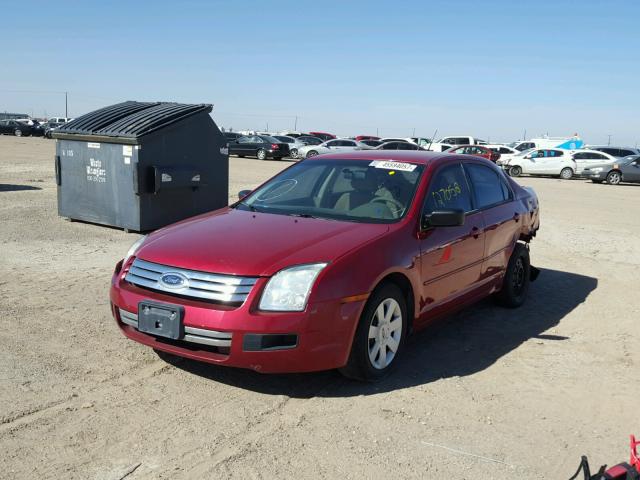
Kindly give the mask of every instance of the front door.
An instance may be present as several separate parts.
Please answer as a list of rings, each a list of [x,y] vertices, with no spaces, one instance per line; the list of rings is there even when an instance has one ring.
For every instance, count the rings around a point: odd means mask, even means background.
[[[473,212],[470,189],[461,164],[457,162],[445,166],[436,172],[430,183],[423,209],[425,214],[442,209],[462,209],[467,213],[464,225],[453,227],[435,227],[422,232],[420,242],[420,252],[422,287],[420,303],[421,314],[426,313],[472,289],[480,277],[484,250],[484,226],[482,212]]]

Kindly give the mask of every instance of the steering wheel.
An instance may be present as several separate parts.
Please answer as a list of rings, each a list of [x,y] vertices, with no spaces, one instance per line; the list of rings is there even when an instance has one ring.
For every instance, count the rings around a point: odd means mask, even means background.
[[[372,203],[383,203],[387,204],[389,203],[393,204],[396,208],[392,213],[396,214],[401,211],[404,210],[405,206],[396,200],[392,198],[388,197],[375,197],[369,202]]]

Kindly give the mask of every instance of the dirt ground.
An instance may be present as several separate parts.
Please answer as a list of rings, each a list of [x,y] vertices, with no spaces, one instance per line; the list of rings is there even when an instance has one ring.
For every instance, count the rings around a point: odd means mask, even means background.
[[[585,453],[597,465],[628,460],[628,433],[640,434],[640,327],[639,185],[610,186],[575,180],[521,178],[521,183],[535,187],[542,204],[542,227],[532,246],[532,262],[543,270],[524,308],[508,311],[485,301],[445,323],[413,337],[403,362],[393,376],[375,386],[352,383],[335,372],[274,376],[159,357],[152,350],[124,338],[112,320],[108,305],[108,288],[113,267],[138,236],[114,229],[66,221],[57,215],[53,162],[54,140],[0,136],[0,479],[274,478],[343,478],[568,479]],[[230,193],[255,186],[289,163],[231,158]]]

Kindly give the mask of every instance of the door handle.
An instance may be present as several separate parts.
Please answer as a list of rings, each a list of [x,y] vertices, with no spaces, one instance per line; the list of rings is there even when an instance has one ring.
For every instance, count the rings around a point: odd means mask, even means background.
[[[479,237],[479,228],[476,226],[474,226],[471,230],[471,235],[475,238],[473,239],[478,239]]]

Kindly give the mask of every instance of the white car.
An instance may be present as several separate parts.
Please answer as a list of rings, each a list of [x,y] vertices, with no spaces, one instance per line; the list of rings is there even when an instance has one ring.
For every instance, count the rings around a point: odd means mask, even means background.
[[[520,154],[521,152],[511,147],[505,145],[499,144],[486,144],[485,147],[495,152],[500,154],[500,158],[496,162],[497,165],[501,165],[511,159],[515,156]]]
[[[570,179],[577,172],[577,166],[569,150],[555,149],[536,149],[523,152],[503,162],[502,166],[510,176],[516,177],[522,174],[537,175],[544,175],[557,176],[563,179]]]
[[[328,153],[337,153],[347,151],[352,151],[358,149],[371,149],[367,145],[357,141],[348,139],[331,139],[319,145],[309,145],[298,149],[298,158],[308,158],[316,155]]]
[[[448,136],[442,138],[436,142],[433,142],[430,146],[428,145],[425,147],[432,151],[441,152],[447,150],[452,147],[456,146],[465,145],[485,145],[488,143],[486,141],[470,136]]]
[[[581,175],[584,169],[592,165],[614,163],[620,160],[620,158],[598,150],[584,149],[572,151],[573,158],[577,165],[577,174]]]

